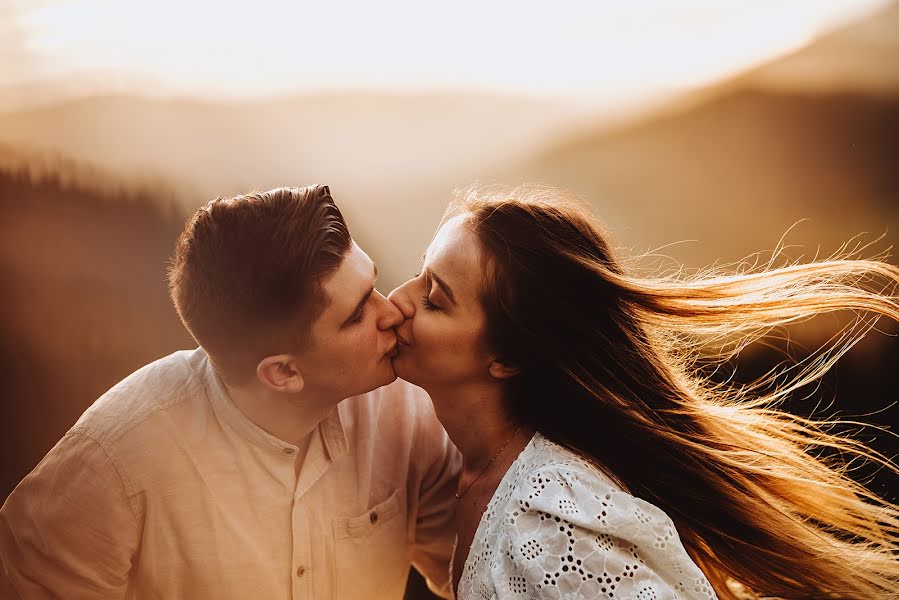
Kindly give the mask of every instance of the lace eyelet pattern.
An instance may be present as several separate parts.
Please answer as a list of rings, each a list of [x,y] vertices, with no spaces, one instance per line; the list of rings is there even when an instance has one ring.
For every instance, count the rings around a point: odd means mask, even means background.
[[[475,600],[547,598],[561,600],[611,599],[664,600],[684,599],[705,600],[717,598],[708,581],[686,552],[669,517],[657,507],[623,491],[592,465],[568,450],[546,439],[538,433],[512,465],[499,485],[480,522],[460,580],[457,595],[458,600]]]

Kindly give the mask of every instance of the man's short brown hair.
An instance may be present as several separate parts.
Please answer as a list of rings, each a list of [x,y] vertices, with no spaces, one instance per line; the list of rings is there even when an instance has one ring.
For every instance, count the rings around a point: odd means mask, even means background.
[[[352,240],[342,215],[334,203],[327,186],[310,186],[303,188],[280,188],[268,191],[212,200],[193,215],[179,238],[169,272],[170,293],[182,322],[198,343],[206,350],[221,376],[231,383],[243,383],[251,378],[259,361],[273,354],[294,351],[307,342],[309,328],[328,302],[321,285],[322,280],[337,270],[349,248]]]

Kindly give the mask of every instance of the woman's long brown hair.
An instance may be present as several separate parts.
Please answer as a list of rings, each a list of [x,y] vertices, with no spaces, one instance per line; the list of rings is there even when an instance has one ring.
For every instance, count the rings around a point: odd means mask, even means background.
[[[883,316],[899,321],[899,268],[879,260],[865,260],[848,253],[809,263],[689,276],[639,277],[614,256],[599,223],[585,206],[557,190],[528,186],[500,191],[473,187],[456,195],[444,218],[463,214],[482,245],[486,276],[482,297],[487,316],[487,337],[492,349],[522,371],[509,385],[508,398],[513,417],[598,464],[631,492],[659,506],[674,520],[684,545],[722,598],[769,596],[788,598],[883,598],[899,596],[899,509],[847,476],[849,460],[876,463],[896,475],[897,465],[850,437],[834,433],[829,423],[800,418],[777,408],[784,399],[819,378]],[[824,312],[853,311],[855,318],[842,334],[808,359],[773,372],[749,387],[713,381],[700,366],[710,355],[724,360],[777,328]]]

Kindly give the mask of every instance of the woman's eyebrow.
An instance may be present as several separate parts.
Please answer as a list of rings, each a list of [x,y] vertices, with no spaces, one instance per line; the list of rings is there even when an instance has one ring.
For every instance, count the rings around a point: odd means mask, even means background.
[[[440,277],[432,270],[429,268],[425,270],[426,274],[436,282],[440,287],[452,303],[456,305],[454,294],[452,290],[441,277]]]

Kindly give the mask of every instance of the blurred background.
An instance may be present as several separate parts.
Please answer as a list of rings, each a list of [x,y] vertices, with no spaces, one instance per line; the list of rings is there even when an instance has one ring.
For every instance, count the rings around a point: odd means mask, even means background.
[[[587,200],[627,254],[655,250],[690,269],[733,263],[759,251],[765,261],[785,234],[786,261],[830,255],[848,241],[873,244],[865,256],[888,250],[899,237],[899,2],[868,0],[565,2],[458,1],[446,6],[411,1],[283,3],[261,0],[241,6],[209,2],[78,0],[0,0],[0,376],[5,384],[0,415],[0,499],[4,499],[96,397],[137,367],[178,349],[194,346],[167,299],[165,263],[187,215],[211,198],[286,185],[329,184],[359,244],[378,262],[384,294],[413,273],[453,190],[468,184],[538,182],[565,188]],[[899,345],[894,336],[874,333],[847,355],[820,386],[788,404],[797,414],[854,417],[887,426],[897,424]],[[778,343],[752,346],[732,367],[739,380],[759,375],[782,359]],[[814,349],[839,328],[839,319],[823,317],[790,332],[792,352]],[[859,473],[879,494],[899,498],[895,477],[869,470]],[[896,439],[870,429],[859,434],[877,449],[895,457]],[[425,597],[413,577],[409,597]]]

